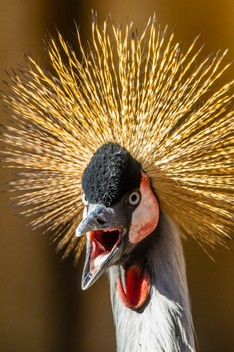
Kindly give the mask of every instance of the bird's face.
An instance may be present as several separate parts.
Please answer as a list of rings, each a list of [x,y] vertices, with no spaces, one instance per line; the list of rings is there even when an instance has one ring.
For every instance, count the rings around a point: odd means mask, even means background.
[[[139,309],[147,298],[150,286],[149,275],[143,267],[136,261],[132,262],[128,260],[135,247],[154,231],[157,226],[159,217],[159,209],[158,202],[151,188],[148,178],[141,168],[140,164],[132,158],[130,154],[123,148],[116,144],[110,143],[104,145],[95,153],[85,171],[82,179],[84,211],[83,218],[76,231],[77,237],[86,234],[86,258],[82,280],[82,288],[85,289],[92,285],[111,265],[120,264],[119,276],[116,283],[124,304],[133,309]],[[135,293],[139,291],[144,293],[143,297]]]

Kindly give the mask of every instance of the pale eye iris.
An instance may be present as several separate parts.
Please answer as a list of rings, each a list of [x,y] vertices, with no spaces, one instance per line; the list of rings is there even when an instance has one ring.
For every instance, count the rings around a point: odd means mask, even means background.
[[[82,198],[83,203],[86,207],[88,205],[88,201],[86,197],[85,193],[83,193]]]
[[[134,205],[134,206],[139,204],[141,199],[141,196],[139,192],[136,191],[132,192],[129,196],[128,201],[130,205]]]

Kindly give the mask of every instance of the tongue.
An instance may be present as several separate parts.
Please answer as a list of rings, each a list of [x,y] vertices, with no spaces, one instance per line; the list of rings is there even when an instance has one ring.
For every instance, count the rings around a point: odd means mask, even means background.
[[[120,278],[117,281],[117,285],[121,299],[124,305],[129,308],[133,310],[138,310],[143,306],[146,301],[149,294],[150,286],[150,282],[149,275],[137,265],[130,266],[125,272],[125,283],[126,281],[125,289]]]

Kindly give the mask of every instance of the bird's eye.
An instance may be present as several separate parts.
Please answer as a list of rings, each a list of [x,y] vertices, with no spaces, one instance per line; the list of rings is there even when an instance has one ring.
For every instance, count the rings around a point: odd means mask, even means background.
[[[129,195],[128,202],[131,205],[135,206],[139,204],[141,199],[141,195],[139,191],[135,191],[133,192]]]
[[[83,203],[86,207],[88,205],[88,201],[86,197],[85,193],[83,193],[82,198]]]

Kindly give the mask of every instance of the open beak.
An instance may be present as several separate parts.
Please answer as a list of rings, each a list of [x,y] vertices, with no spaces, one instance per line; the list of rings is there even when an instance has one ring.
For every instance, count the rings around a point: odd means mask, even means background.
[[[86,244],[86,258],[82,278],[82,289],[84,290],[90,287],[106,270],[114,262],[119,259],[123,251],[123,237],[127,230],[119,224],[121,223],[117,208],[107,208],[103,205],[98,204],[94,205],[90,205],[87,215],[80,223],[76,231],[76,235],[79,236],[86,234],[87,239]]]

